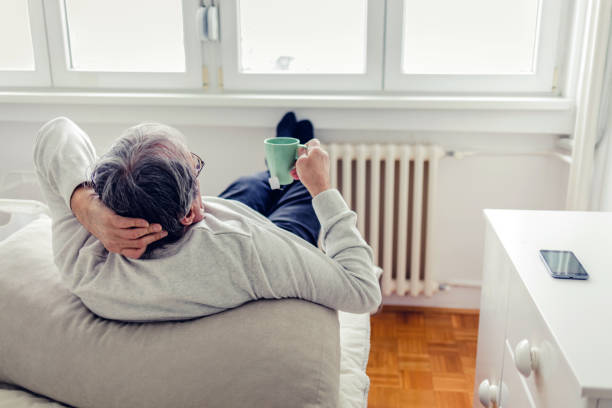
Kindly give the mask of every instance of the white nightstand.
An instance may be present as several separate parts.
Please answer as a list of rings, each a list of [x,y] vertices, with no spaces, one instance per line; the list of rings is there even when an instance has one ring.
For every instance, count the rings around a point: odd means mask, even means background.
[[[475,386],[473,407],[534,408],[612,408],[612,213],[485,210],[487,224]],[[552,279],[537,252],[541,249],[572,250],[590,275],[589,281]]]

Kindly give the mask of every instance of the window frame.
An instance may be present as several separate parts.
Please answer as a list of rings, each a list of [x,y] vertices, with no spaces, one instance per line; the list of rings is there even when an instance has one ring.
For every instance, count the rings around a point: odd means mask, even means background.
[[[197,88],[202,86],[202,73],[201,44],[196,32],[195,14],[199,4],[199,0],[182,0],[183,22],[183,34],[185,50],[185,72],[178,73],[168,72],[120,72],[98,71],[78,71],[69,67],[70,53],[68,47],[66,17],[64,6],[64,0],[46,0],[44,9],[49,43],[49,51],[54,87],[94,88],[151,89],[166,89]]]
[[[69,55],[66,45],[63,0],[27,0],[35,61],[35,71],[0,71],[0,87],[8,89],[46,87],[50,89],[67,88],[117,90],[146,89],[151,91],[168,89],[216,92],[237,91],[268,93],[325,93],[331,95],[349,95],[361,90],[367,94],[440,95],[469,95],[512,96],[516,95],[555,96],[561,95],[566,91],[556,84],[559,75],[566,76],[566,65],[564,40],[568,40],[561,29],[569,24],[571,0],[539,0],[541,10],[537,48],[536,75],[479,75],[403,74],[401,70],[403,0],[368,0],[366,67],[366,74],[242,74],[238,72],[238,37],[237,0],[216,0],[220,13],[221,43],[202,43],[196,31],[195,15],[201,0],[182,0],[183,12],[183,33],[185,44],[186,72],[178,73],[77,71],[68,68]],[[211,72],[214,82],[203,84],[207,79],[203,68],[209,66],[213,68]]]
[[[397,91],[418,93],[437,94],[443,93],[450,94],[456,93],[485,94],[524,94],[553,95],[558,94],[558,88],[554,82],[557,69],[559,65],[561,29],[566,0],[539,0],[539,10],[538,15],[535,72],[524,74],[407,74],[402,72],[403,30],[404,0],[387,0],[386,43],[384,91]]]
[[[49,63],[43,6],[43,0],[28,0],[28,12],[34,58],[35,69],[33,71],[19,70],[0,70],[0,86],[9,88],[18,87],[47,87],[51,85],[51,79]]]
[[[219,3],[220,23],[220,49],[222,56],[223,82],[223,89],[233,91],[361,91],[382,91],[382,67],[384,40],[384,20],[385,0],[367,0],[367,11],[366,70],[365,74],[271,74],[243,73],[239,72],[239,46],[238,42],[239,34],[237,0],[225,0]]]

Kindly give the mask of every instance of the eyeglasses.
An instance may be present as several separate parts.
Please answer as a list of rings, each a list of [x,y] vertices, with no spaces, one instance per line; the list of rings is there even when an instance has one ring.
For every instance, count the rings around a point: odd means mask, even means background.
[[[192,157],[195,163],[196,177],[197,178],[200,174],[202,170],[204,167],[205,163],[203,159],[195,153],[191,152]]]

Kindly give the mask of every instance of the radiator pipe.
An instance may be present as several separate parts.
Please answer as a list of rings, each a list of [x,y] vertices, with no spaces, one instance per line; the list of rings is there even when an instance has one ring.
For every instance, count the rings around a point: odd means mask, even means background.
[[[544,151],[539,152],[535,151],[515,152],[507,152],[485,151],[467,151],[447,150],[445,153],[446,157],[450,157],[458,159],[463,159],[467,157],[474,156],[548,156],[556,158],[561,160],[569,164],[572,162],[571,156],[563,154],[558,152]]]

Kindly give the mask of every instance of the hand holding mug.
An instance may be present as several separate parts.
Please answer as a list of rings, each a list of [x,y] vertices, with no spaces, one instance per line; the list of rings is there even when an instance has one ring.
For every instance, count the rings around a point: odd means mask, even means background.
[[[292,183],[293,179],[290,173],[298,157],[298,149],[307,146],[299,144],[299,139],[287,137],[273,137],[265,140],[264,143],[267,165],[271,176],[269,181],[272,189],[277,189],[281,186],[287,185]]]
[[[330,183],[330,163],[328,153],[320,147],[320,142],[316,139],[312,139],[307,143],[308,149],[301,148],[297,151],[299,156],[296,162],[295,167],[291,173],[294,179],[299,179],[308,190],[313,197],[326,190],[331,188]]]

